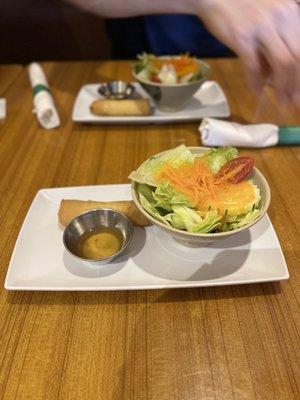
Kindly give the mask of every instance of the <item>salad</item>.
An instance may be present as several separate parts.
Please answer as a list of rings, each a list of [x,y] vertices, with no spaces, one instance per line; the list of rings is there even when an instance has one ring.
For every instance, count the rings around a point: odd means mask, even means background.
[[[134,68],[137,78],[146,81],[163,84],[173,84],[193,82],[202,78],[201,68],[196,58],[191,57],[187,55],[183,55],[176,57],[170,57],[160,58],[150,54],[144,53],[138,56],[139,61],[135,64]]]
[[[230,147],[213,148],[201,154],[193,154],[184,144],[165,153],[148,159],[135,171],[128,177],[136,183],[136,191],[141,205],[149,214],[162,223],[174,228],[194,233],[201,233],[224,232],[239,228],[257,218],[261,212],[260,208],[261,198],[260,190],[249,177],[253,169],[254,160],[250,157],[239,157],[237,149]]]

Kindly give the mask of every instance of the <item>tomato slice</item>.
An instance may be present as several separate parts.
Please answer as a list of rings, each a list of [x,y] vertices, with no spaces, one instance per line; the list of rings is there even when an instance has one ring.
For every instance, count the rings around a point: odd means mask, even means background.
[[[224,165],[215,176],[215,182],[218,183],[226,182],[236,184],[244,180],[246,180],[253,170],[254,162],[253,158],[244,156],[246,157],[238,157],[231,160]]]
[[[152,81],[156,83],[161,83],[160,79],[158,78],[157,74],[152,73],[150,78],[151,80]]]

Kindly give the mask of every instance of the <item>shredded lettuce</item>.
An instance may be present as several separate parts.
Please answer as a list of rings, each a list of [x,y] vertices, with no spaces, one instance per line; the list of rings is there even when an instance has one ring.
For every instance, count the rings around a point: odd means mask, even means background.
[[[252,210],[244,214],[233,216],[227,216],[223,217],[219,215],[217,211],[208,211],[205,213],[194,210],[188,201],[184,204],[185,200],[184,196],[173,189],[166,182],[154,191],[148,185],[138,185],[137,190],[142,207],[154,218],[167,225],[193,233],[199,233],[224,232],[239,228],[247,224],[258,217],[261,212],[257,205],[253,204]],[[165,191],[170,194],[170,203],[168,203],[164,195],[158,194]]]
[[[149,78],[150,72],[152,64],[152,62],[155,58],[156,57],[152,54],[148,54],[144,52],[145,53],[140,54],[137,56],[138,60],[135,64],[134,67],[135,72],[138,74],[140,74],[143,70],[148,80]]]
[[[206,213],[205,217],[201,217],[200,213],[191,208],[185,206],[179,205],[174,205],[171,210],[172,212],[163,215],[160,207],[156,204],[149,202],[140,192],[139,196],[141,204],[146,211],[152,216],[159,221],[165,224],[173,227],[177,229],[182,229],[192,233],[209,233],[217,230],[221,225],[221,217],[217,213],[212,211]]]
[[[225,164],[232,159],[237,157],[238,153],[237,149],[233,147],[227,146],[228,147],[213,148],[204,153],[201,157],[206,163],[213,173],[217,173],[221,168]]]
[[[228,231],[239,228],[249,223],[253,220],[257,218],[260,214],[261,213],[260,209],[256,208],[254,208],[254,209],[245,214],[241,215],[235,217],[235,219],[227,220],[226,219],[222,226],[222,231]]]
[[[158,187],[157,176],[161,171],[165,165],[169,165],[173,167],[177,168],[184,164],[188,163],[193,164],[195,157],[185,145],[181,145],[161,155],[155,157],[151,157],[143,163],[141,165],[137,170],[132,172],[129,176],[129,178],[136,182],[148,184],[148,185]]]
[[[144,52],[144,53],[138,55],[137,58],[138,59],[133,66],[133,68],[139,79],[151,82],[153,82],[153,75],[157,78],[159,83],[166,84],[166,85],[171,84],[193,82],[201,79],[203,75],[200,65],[199,64],[196,72],[188,73],[182,76],[183,75],[178,74],[176,70],[172,64],[168,60],[168,56],[165,60],[165,64],[164,62],[160,67],[154,61],[158,58],[152,54],[148,54]],[[157,83],[157,80],[154,81]]]
[[[153,198],[154,198],[156,202],[156,206],[158,206],[168,211],[172,211],[172,206],[175,205],[185,205],[189,207],[193,207],[192,203],[186,196],[179,192],[174,189],[169,182],[162,182],[157,188],[153,194]]]
[[[155,202],[153,197],[153,193],[155,189],[155,187],[152,187],[148,185],[144,184],[136,184],[136,189],[137,193],[142,194],[150,203],[154,203]]]
[[[149,201],[143,194],[148,192],[144,189],[146,185],[139,185],[137,189],[141,204],[146,211],[153,217],[166,225],[170,225],[177,229],[183,229],[189,232],[200,233],[208,233],[216,230],[221,224],[221,217],[214,211],[208,211],[204,217],[200,215],[200,213],[191,208],[181,204],[185,201],[184,196],[174,190],[170,189],[170,185],[166,184],[161,187],[169,189],[171,194],[170,198],[177,203],[171,206],[161,200],[158,193],[159,202],[155,200],[158,189],[153,193],[150,188],[151,196]]]
[[[221,225],[221,221],[222,217],[218,215],[216,211],[207,212],[204,218],[200,215],[201,214],[193,209],[184,206],[173,206],[173,209],[175,217],[171,214],[168,215],[167,220],[175,227],[184,225],[186,230],[193,233],[208,233],[214,231]]]
[[[142,207],[152,216],[159,221],[167,225],[170,225],[167,219],[162,215],[160,213],[157,209],[154,204],[150,202],[141,194],[140,193],[139,197]]]

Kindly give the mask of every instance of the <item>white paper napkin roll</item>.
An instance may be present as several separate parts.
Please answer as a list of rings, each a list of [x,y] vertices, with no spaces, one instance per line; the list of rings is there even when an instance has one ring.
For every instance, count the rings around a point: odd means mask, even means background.
[[[37,117],[42,127],[46,129],[52,129],[57,127],[60,125],[60,121],[59,116],[55,107],[53,98],[50,92],[48,83],[46,77],[42,68],[39,63],[31,63],[28,68],[29,70],[29,77],[34,96],[34,111],[37,115]]]
[[[203,145],[208,146],[226,146],[231,145],[237,147],[268,147],[276,145],[278,142],[278,126],[271,124],[260,124],[246,125],[210,118],[204,118],[199,128]]]
[[[5,119],[6,117],[6,99],[4,98],[0,98],[0,119]]]

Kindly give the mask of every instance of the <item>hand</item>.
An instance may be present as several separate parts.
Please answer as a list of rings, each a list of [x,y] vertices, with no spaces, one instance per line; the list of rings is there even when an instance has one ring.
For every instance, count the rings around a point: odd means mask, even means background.
[[[200,17],[212,33],[240,57],[245,67],[247,80],[252,89],[259,92],[266,79],[271,80],[279,98],[283,102],[290,102],[300,105],[300,8],[295,0],[200,0]]]

